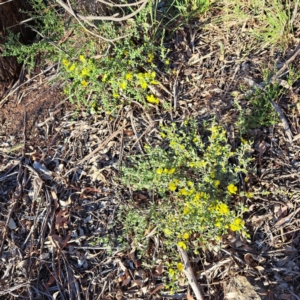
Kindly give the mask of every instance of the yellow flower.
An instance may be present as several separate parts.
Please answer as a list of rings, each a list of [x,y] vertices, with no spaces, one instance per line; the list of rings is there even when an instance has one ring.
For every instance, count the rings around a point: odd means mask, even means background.
[[[189,238],[189,234],[188,233],[184,233],[182,237],[185,239],[188,239]]]
[[[183,214],[186,215],[190,212],[190,208],[186,206],[185,208],[184,206]]]
[[[160,168],[156,170],[156,173],[160,175],[161,174],[163,173],[163,169],[161,168]]]
[[[62,62],[65,67],[68,67],[70,63],[68,60],[64,59],[63,58]]]
[[[166,134],[164,133],[160,133],[160,134],[162,138],[166,138]]]
[[[81,62],[85,63],[86,61],[85,57],[82,55],[80,55],[79,58]]]
[[[175,274],[175,271],[171,268],[169,270],[169,274],[172,278]]]
[[[166,174],[170,174],[170,175],[174,173],[175,172],[175,168],[167,169],[166,167],[164,170],[165,175]]]
[[[88,82],[84,80],[81,82],[82,86],[86,87],[88,84]]]
[[[147,81],[142,80],[141,79],[140,84],[143,89],[146,89],[148,86],[149,85],[145,82]]]
[[[165,234],[167,235],[171,235],[172,233],[170,229],[166,228],[164,231]]]
[[[222,215],[228,215],[230,211],[227,205],[223,203],[222,203],[220,204],[219,204],[217,208],[217,212]]]
[[[149,103],[158,104],[159,104],[159,99],[154,97],[154,95],[149,95],[151,96],[147,96],[146,98]]]
[[[165,62],[166,65],[169,65],[170,63],[170,59],[167,59]]]
[[[187,185],[190,187],[193,187],[194,185],[194,183],[190,181],[187,181]]]
[[[175,183],[174,182],[170,182],[168,186],[169,190],[174,191],[175,191],[177,187]]]
[[[85,68],[83,69],[82,70],[81,75],[82,77],[87,76],[89,76],[89,71]]]
[[[102,81],[101,79],[102,82],[106,82],[108,75],[106,74],[105,73],[102,77]]]
[[[218,220],[215,224],[216,227],[220,228],[221,226],[221,224]]]
[[[75,64],[72,64],[69,69],[70,72],[74,71],[75,67],[76,67]]]
[[[182,195],[186,196],[190,194],[190,192],[185,188],[182,189],[178,192]]]
[[[235,185],[231,184],[227,187],[227,188],[230,194],[236,194],[237,192],[237,187]]]
[[[125,90],[127,86],[127,82],[124,81],[120,83],[120,88],[124,90],[124,88]]]
[[[179,241],[177,245],[184,250],[186,250],[187,247],[185,243],[181,241],[180,242]]]
[[[143,80],[145,76],[144,73],[138,73],[137,76],[140,81]]]
[[[236,218],[230,225],[230,229],[233,231],[239,231],[243,228],[244,224],[244,221],[240,218]]]
[[[149,55],[148,53],[148,58],[147,62],[151,63],[153,61],[154,57],[154,55],[150,53]]]
[[[125,76],[126,80],[131,80],[133,76],[132,73],[127,73]]]
[[[184,265],[181,263],[177,263],[177,267],[180,272],[184,270]]]
[[[214,183],[215,187],[218,187],[220,185],[220,181],[219,180],[215,180]]]

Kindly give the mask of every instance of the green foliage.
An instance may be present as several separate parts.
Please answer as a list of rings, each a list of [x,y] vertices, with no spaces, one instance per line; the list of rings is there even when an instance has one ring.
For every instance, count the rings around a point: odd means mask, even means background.
[[[238,195],[238,174],[246,174],[250,160],[246,153],[250,150],[249,144],[245,143],[233,154],[228,143],[224,129],[213,122],[204,126],[200,136],[196,122],[192,121],[185,121],[183,126],[179,128],[173,123],[168,127],[161,126],[162,145],[155,147],[145,146],[146,154],[130,157],[131,166],[123,167],[122,182],[133,190],[146,190],[154,197],[148,204],[138,208],[130,205],[121,209],[127,235],[138,246],[151,231],[158,235],[166,250],[170,254],[169,277],[174,280],[179,274],[181,266],[178,262],[178,258],[176,254],[176,245],[195,252],[211,243],[216,243],[231,230],[246,235],[244,224],[241,215],[244,210],[242,206],[231,207],[232,197]],[[244,193],[245,196],[252,197],[251,194]],[[229,163],[230,159],[236,163]]]
[[[64,25],[54,6],[54,2],[50,0],[47,6],[43,0],[30,0],[30,4],[33,10],[26,12],[28,16],[34,20],[34,28],[32,28],[37,34],[35,40],[28,44],[24,44],[20,42],[20,34],[17,35],[10,33],[6,41],[5,48],[2,56],[16,56],[19,63],[23,63],[31,69],[34,67],[35,59],[38,54],[42,54],[42,58],[52,57],[57,50],[53,45],[63,36],[64,30]]]
[[[275,82],[273,83],[269,83],[265,85],[264,90],[257,89],[255,92],[245,97],[246,102],[244,102],[243,107],[240,103],[239,97],[235,97],[240,93],[234,92],[231,94],[236,98],[234,101],[235,106],[239,112],[238,119],[236,123],[236,127],[240,132],[242,134],[247,133],[251,129],[262,127],[267,127],[275,125],[279,122],[279,117],[277,113],[269,100],[278,101],[287,91],[281,86]],[[290,68],[285,78],[286,83],[291,87],[300,77],[300,71],[293,68]],[[275,71],[270,72],[270,70],[266,68],[262,70],[264,82],[269,82],[271,78]]]
[[[154,44],[150,44],[135,45],[132,39],[127,39],[120,41],[110,54],[96,59],[89,59],[82,55],[74,59],[70,60],[65,57],[62,60],[64,67],[62,71],[62,76],[68,80],[65,87],[65,93],[71,97],[71,101],[76,101],[81,104],[91,107],[91,111],[94,113],[100,110],[110,111],[120,104],[130,104],[132,100],[137,101],[147,106],[147,103],[159,104],[160,100],[152,95],[149,89],[150,85],[155,85],[159,83],[156,79],[157,75],[155,71],[153,61],[156,55]]]
[[[239,112],[238,120],[236,123],[236,127],[242,135],[250,130],[248,129],[252,129],[260,127],[267,127],[275,125],[279,122],[279,118],[277,113],[268,99],[276,100],[282,95],[282,89],[276,84],[270,84],[266,86],[265,91],[262,91],[258,89],[252,94],[246,98],[246,103],[245,107],[242,107],[237,99],[234,101],[235,105]]]
[[[249,34],[255,37],[260,44],[264,47],[277,45],[283,48],[287,46],[292,37],[292,24],[290,24],[291,16],[291,5],[290,1],[283,2],[279,0],[266,0],[268,1],[261,0],[249,1],[227,0],[221,3],[223,7],[222,9],[223,15],[217,18],[217,22],[223,23],[225,27],[238,26],[245,28],[243,31],[245,34]]]
[[[209,0],[175,0],[172,2],[172,6],[176,7],[177,13],[177,17],[182,16],[188,24],[191,18],[196,17],[208,11],[212,2]]]

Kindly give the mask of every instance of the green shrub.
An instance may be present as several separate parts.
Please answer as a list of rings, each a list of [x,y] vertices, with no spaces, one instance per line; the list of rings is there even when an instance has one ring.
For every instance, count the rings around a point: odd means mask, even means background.
[[[134,190],[148,191],[151,196],[151,201],[142,207],[131,206],[123,206],[121,215],[124,219],[124,232],[138,246],[147,240],[145,236],[154,231],[159,237],[169,255],[170,263],[169,277],[173,279],[178,276],[181,268],[176,253],[176,244],[184,249],[196,252],[211,243],[218,243],[229,231],[238,232],[246,236],[244,222],[241,216],[245,208],[240,204],[233,206],[232,198],[239,194],[237,185],[239,174],[246,174],[250,159],[246,154],[250,149],[250,145],[244,142],[234,154],[227,142],[225,130],[214,122],[204,125],[200,135],[196,122],[192,121],[185,121],[183,126],[178,128],[173,122],[169,127],[161,126],[162,144],[156,147],[145,146],[146,154],[130,157],[131,166],[123,167],[122,181],[127,186]],[[242,194],[251,198],[251,194],[243,193]]]

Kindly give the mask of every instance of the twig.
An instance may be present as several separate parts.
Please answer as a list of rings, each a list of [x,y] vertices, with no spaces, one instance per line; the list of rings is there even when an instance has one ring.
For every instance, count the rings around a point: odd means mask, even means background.
[[[297,13],[297,9],[299,4],[299,0],[297,0],[295,4],[292,17],[290,21],[290,26],[292,26],[296,17]]]
[[[55,67],[59,64],[55,64],[44,70],[38,74],[32,77],[25,82],[19,85],[18,86],[18,82],[15,84],[12,90],[8,92],[8,93],[0,102],[0,109],[5,102],[6,102],[7,98],[11,95],[18,89],[32,81],[34,79],[43,74],[44,74],[50,70],[54,67]]]
[[[288,67],[288,66],[297,56],[300,52],[300,45],[298,45],[294,52],[294,53],[284,64],[281,68],[282,69],[278,70],[274,76],[272,76],[271,81],[273,81],[277,79],[279,75],[283,73]]]
[[[133,117],[133,113],[131,110],[129,114],[130,115],[131,125],[132,128],[136,138],[136,141],[139,146],[141,153],[145,154],[144,153],[143,149],[139,141],[140,140],[137,133],[136,129],[134,125]]]
[[[186,251],[181,248],[182,247],[177,246],[179,252],[182,260],[184,264],[184,272],[194,293],[196,297],[197,300],[204,300],[204,297],[203,292],[201,288],[202,287],[197,284],[196,278],[192,270],[187,253]]]
[[[144,3],[145,0],[138,1],[138,2],[123,4],[116,4],[112,3],[102,0],[96,0],[101,3],[102,3],[111,7],[128,7],[137,6],[143,3]]]
[[[15,0],[7,0],[6,2],[0,3],[0,6],[13,1]]]
[[[129,19],[133,17],[141,11],[146,5],[148,1],[149,0],[145,0],[141,1],[142,5],[136,10],[134,12],[123,17],[104,16],[83,16],[79,14],[77,16],[83,20],[88,20],[90,21],[95,20],[108,21],[121,22]],[[56,0],[58,1],[60,0]]]
[[[81,164],[85,161],[89,159],[99,151],[111,140],[121,133],[125,127],[125,122],[122,127],[116,131],[106,139],[94,150],[80,161],[76,164]]]
[[[141,11],[145,6],[147,4],[148,0],[144,0],[139,2],[142,4],[136,11],[123,17],[105,16],[85,16],[75,13],[69,1],[68,2],[69,5],[67,5],[60,0],[56,0],[56,2],[64,8],[68,13],[72,15],[83,28],[92,35],[97,37],[108,42],[113,42],[124,38],[128,36],[128,35],[121,36],[113,39],[109,39],[102,36],[93,32],[86,28],[82,22],[81,23],[80,19],[87,22],[90,26],[94,25],[88,22],[89,21],[95,20],[110,21],[119,22],[127,20],[131,18]]]

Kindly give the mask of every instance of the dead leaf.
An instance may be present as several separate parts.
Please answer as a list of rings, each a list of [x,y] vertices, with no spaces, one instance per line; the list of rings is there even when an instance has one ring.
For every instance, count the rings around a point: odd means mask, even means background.
[[[63,209],[59,210],[55,217],[55,227],[58,231],[60,227],[65,229],[68,228],[69,216],[69,212],[66,210],[61,210]]]
[[[126,271],[126,275],[121,277],[125,277],[122,279],[122,286],[127,286],[131,281],[130,274],[129,276],[127,269]]]
[[[264,140],[259,143],[259,144],[256,148],[257,152],[258,150],[259,156],[258,158],[259,162],[260,163],[261,163],[261,159],[266,150],[266,143]]]
[[[161,275],[163,271],[163,267],[161,263],[160,265],[156,267],[155,272],[159,275]]]
[[[92,166],[92,169],[91,167],[89,174],[88,172],[88,176],[90,176],[92,180],[92,181],[96,181],[96,180],[104,182],[106,182],[106,178],[105,177],[102,173],[103,170],[102,169],[98,169],[96,166]]]

